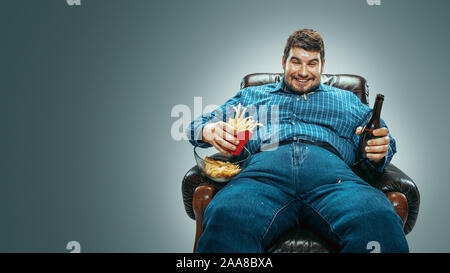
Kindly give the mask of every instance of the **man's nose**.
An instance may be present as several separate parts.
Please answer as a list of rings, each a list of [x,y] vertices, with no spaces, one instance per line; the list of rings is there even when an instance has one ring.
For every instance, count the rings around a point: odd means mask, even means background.
[[[306,77],[308,76],[307,71],[307,69],[305,65],[301,66],[301,67],[299,71],[299,75],[302,77]]]

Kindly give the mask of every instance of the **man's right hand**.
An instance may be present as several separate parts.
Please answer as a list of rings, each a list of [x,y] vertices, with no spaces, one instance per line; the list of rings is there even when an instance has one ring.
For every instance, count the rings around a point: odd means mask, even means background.
[[[220,152],[225,155],[230,155],[236,149],[239,142],[237,138],[237,132],[231,125],[221,121],[218,122],[213,122],[207,123],[204,127],[202,131],[202,140],[214,146]]]

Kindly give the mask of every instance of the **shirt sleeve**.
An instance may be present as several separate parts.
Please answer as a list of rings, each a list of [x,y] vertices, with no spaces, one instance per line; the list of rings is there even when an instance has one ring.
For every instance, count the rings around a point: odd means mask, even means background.
[[[186,135],[189,141],[192,145],[197,146],[204,148],[212,146],[211,144],[202,141],[202,131],[205,125],[210,122],[215,122],[222,121],[226,122],[228,118],[231,118],[230,114],[235,112],[230,110],[233,106],[237,106],[241,100],[241,97],[243,90],[239,90],[235,96],[230,99],[222,105],[213,111],[209,113],[204,114],[194,119],[186,129]]]
[[[384,169],[389,164],[397,150],[396,149],[396,142],[389,132],[388,136],[389,136],[390,140],[388,152],[384,158],[384,163],[378,166],[376,166],[368,159],[364,159],[369,167],[376,171],[376,172],[381,173]],[[364,105],[363,109],[366,108],[365,110],[362,110],[366,113],[362,115],[364,116],[364,117],[361,123],[354,128],[354,132],[355,132],[357,127],[360,126],[364,127],[365,125],[369,120],[371,116],[373,110],[370,108]],[[354,145],[354,149],[356,153],[357,156],[359,152],[358,149],[360,137],[360,135],[356,135],[356,133],[354,133],[353,136],[352,141]],[[385,122],[381,117],[380,119],[380,124],[381,128],[388,128]]]

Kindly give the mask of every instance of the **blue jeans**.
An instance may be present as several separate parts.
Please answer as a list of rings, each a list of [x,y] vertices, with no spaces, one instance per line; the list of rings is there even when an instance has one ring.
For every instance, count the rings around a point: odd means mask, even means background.
[[[202,234],[198,241],[197,252],[256,253],[262,252],[281,235],[289,229],[303,222],[314,228],[329,240],[337,245],[342,252],[370,252],[369,242],[374,241],[378,244],[381,252],[408,252],[408,246],[402,227],[402,222],[384,193],[368,184],[356,175],[347,164],[334,154],[322,148],[312,145],[300,143],[294,143],[281,146],[272,151],[264,151],[253,155],[247,167],[217,193],[205,210]]]

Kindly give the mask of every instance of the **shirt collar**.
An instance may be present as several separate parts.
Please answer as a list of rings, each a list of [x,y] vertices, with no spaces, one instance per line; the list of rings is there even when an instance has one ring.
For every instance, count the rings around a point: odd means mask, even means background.
[[[279,91],[286,92],[283,88],[284,84],[284,76],[283,76],[274,88],[270,91],[269,92],[271,93]],[[316,90],[310,91],[313,92],[325,91],[327,90],[325,85],[320,81],[319,85]]]

